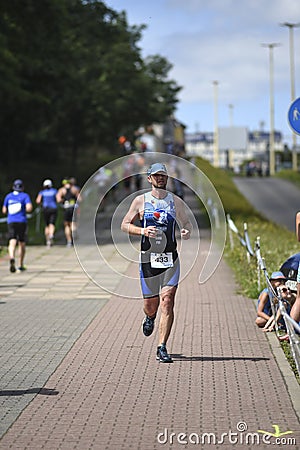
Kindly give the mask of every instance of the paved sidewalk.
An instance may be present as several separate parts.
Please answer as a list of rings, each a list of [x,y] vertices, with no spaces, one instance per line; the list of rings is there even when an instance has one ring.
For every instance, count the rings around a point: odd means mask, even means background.
[[[124,265],[125,276],[120,280],[112,277],[106,281],[110,287],[121,282],[125,297],[114,296],[94,285],[82,270],[72,249],[57,245],[49,250],[43,247],[29,247],[26,262],[29,270],[25,273],[9,274],[7,258],[0,261],[1,361],[1,412],[0,418],[1,432],[0,449],[99,450],[210,448],[261,449],[273,447],[300,449],[299,418],[294,409],[286,384],[273,353],[267,336],[254,326],[255,311],[253,301],[237,294],[233,274],[223,260],[206,285],[198,285],[198,277],[209,248],[209,240],[203,239],[199,256],[193,268],[178,289],[176,308],[176,318],[168,346],[174,360],[174,364],[160,364],[155,359],[157,333],[146,339],[141,333],[142,301],[128,298],[134,287],[130,277],[136,276],[137,266],[133,263]],[[274,425],[278,425],[277,434],[293,431],[278,437],[267,437],[268,442],[263,442],[263,434],[259,430],[275,433]],[[114,263],[115,248],[109,244],[103,247],[106,257]],[[196,243],[192,239],[186,242],[186,258],[191,259]],[[83,249],[87,258],[91,250],[87,245]]]

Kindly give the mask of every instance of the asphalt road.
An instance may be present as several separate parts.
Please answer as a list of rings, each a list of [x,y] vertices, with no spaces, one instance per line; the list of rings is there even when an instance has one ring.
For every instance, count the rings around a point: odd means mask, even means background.
[[[300,189],[288,181],[275,178],[259,178],[255,177],[251,178],[245,178],[235,177],[234,181],[239,190],[258,211],[270,220],[284,226],[291,231],[295,232],[295,216],[298,211],[300,211]]]

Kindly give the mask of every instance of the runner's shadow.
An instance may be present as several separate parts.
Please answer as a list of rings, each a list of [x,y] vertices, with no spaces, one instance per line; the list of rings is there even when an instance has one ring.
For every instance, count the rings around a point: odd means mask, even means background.
[[[176,360],[181,361],[199,361],[203,362],[208,361],[212,362],[215,361],[254,361],[252,362],[265,361],[270,360],[270,358],[264,357],[246,357],[224,356],[185,356],[181,354],[171,354],[172,358],[173,358],[175,362]]]
[[[51,395],[58,395],[59,393],[60,392],[54,389],[42,388],[29,388],[31,389],[26,389],[6,390],[0,390],[0,396],[19,396],[27,394]]]
[[[18,283],[20,284],[2,284],[0,285],[0,289],[3,288],[13,288],[18,287],[16,288],[22,287],[26,284],[22,283]]]

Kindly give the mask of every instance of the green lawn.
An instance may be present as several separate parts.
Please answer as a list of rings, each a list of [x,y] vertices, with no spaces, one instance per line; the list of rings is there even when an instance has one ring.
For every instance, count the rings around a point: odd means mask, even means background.
[[[263,218],[249,203],[240,193],[233,182],[230,174],[223,170],[214,168],[205,160],[198,158],[197,163],[198,167],[205,173],[214,185],[222,201],[224,208],[226,214],[230,214],[231,219],[233,220],[239,231],[243,234],[244,224],[246,221],[251,242],[253,249],[256,238],[260,237],[261,256],[265,259],[265,263],[268,274],[279,269],[282,263],[291,255],[299,252],[299,244],[296,239],[295,234]],[[256,258],[252,257],[248,263],[245,247],[240,244],[236,234],[233,234],[234,242],[234,248],[230,249],[230,244],[228,238],[226,243],[224,255],[228,263],[234,272],[240,293],[255,300],[258,296],[260,290],[265,287],[264,279],[264,275],[261,270],[261,288],[259,290],[257,280],[257,265]],[[300,383],[300,378],[291,353],[290,346],[287,342],[282,342],[281,346],[299,383]],[[296,183],[300,186],[300,178],[299,174],[291,174],[291,171],[285,171],[277,175]]]
[[[197,162],[198,167],[203,171],[214,185],[221,199],[226,214],[230,214],[231,218],[239,230],[243,235],[244,223],[247,223],[248,233],[253,247],[257,237],[260,237],[261,254],[264,259],[267,270],[269,274],[274,271],[279,269],[282,263],[290,256],[295,253],[299,252],[299,244],[296,239],[295,234],[280,226],[263,218],[250,204],[237,189],[230,174],[226,171],[212,167],[210,163],[198,157]],[[257,272],[256,257],[252,258],[248,264],[245,247],[241,245],[236,234],[233,234],[234,248],[230,248],[229,238],[227,239],[224,256],[234,272],[241,293],[251,298],[257,298],[259,291],[257,285]],[[261,275],[263,281],[263,273]]]

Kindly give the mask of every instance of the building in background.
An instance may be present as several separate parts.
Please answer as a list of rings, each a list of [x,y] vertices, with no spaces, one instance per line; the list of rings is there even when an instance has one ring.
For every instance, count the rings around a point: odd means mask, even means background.
[[[180,122],[173,116],[171,116],[163,123],[154,123],[150,126],[144,127],[140,127],[135,134],[136,138],[135,146],[137,147],[139,151],[148,152],[163,152],[179,156],[185,156],[185,130],[186,126]]]
[[[258,163],[268,165],[269,155],[269,149],[270,133],[262,130],[251,132],[245,127],[225,127],[219,129],[219,167],[224,168],[229,168],[238,173],[242,165],[247,161],[255,160]],[[197,132],[195,133],[186,133],[185,140],[186,156],[200,156],[213,164],[214,158],[214,132]],[[283,137],[281,132],[275,131],[275,152],[283,152],[285,148]]]

